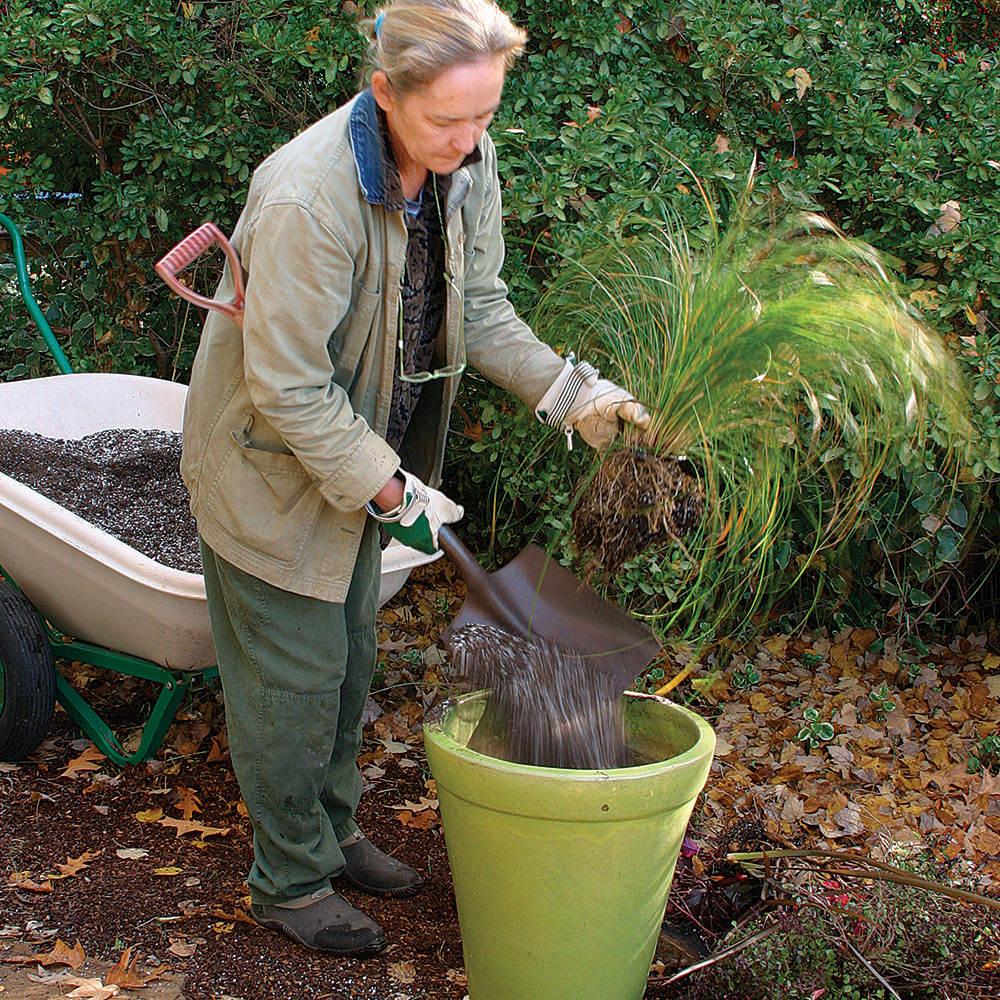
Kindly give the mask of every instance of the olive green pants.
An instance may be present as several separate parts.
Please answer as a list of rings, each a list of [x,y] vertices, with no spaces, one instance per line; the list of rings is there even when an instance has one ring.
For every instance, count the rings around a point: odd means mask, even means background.
[[[345,604],[336,604],[284,591],[230,565],[202,543],[203,567],[212,631],[223,689],[232,762],[253,827],[254,860],[247,880],[254,903],[273,903],[295,899],[327,885],[345,866],[339,844],[358,829],[353,816],[362,792],[357,760],[361,744],[361,720],[378,652],[375,631],[381,559],[376,522],[370,521],[362,539],[361,548]]]

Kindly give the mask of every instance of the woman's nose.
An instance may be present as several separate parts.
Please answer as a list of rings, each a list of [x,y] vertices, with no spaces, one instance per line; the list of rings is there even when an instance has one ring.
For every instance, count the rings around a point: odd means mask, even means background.
[[[475,149],[482,136],[483,129],[472,123],[462,126],[459,132],[458,146],[464,154],[468,155]]]

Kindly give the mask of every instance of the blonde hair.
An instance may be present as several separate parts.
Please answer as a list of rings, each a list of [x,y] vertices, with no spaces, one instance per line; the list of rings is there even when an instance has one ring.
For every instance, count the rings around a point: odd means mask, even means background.
[[[517,57],[523,53],[527,36],[492,0],[394,0],[378,10],[374,19],[363,22],[362,29],[369,39],[366,71],[382,70],[397,93],[405,94],[428,85],[444,70],[496,56],[503,57],[505,71],[510,69]]]

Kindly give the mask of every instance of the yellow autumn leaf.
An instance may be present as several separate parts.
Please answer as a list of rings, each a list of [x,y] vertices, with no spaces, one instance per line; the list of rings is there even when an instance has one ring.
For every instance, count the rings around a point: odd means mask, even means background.
[[[159,808],[148,809],[134,814],[135,818],[141,823],[151,823],[158,822],[163,816],[163,810]]]
[[[153,869],[153,874],[157,876],[164,877],[175,876],[182,873],[183,869],[175,866],[168,866],[164,867]]]
[[[966,318],[971,325],[976,326],[978,321],[978,317],[975,311],[970,306],[966,306],[964,310]]]

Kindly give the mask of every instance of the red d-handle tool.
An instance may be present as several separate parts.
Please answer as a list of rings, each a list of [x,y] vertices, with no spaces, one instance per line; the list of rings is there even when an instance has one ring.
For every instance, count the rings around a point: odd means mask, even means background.
[[[202,308],[217,310],[227,315],[242,329],[245,294],[242,266],[238,255],[227,238],[214,223],[206,222],[187,236],[154,265],[154,269],[171,290],[184,299]],[[234,302],[226,303],[198,294],[178,280],[177,275],[215,244],[219,245],[228,257],[236,294]]]

